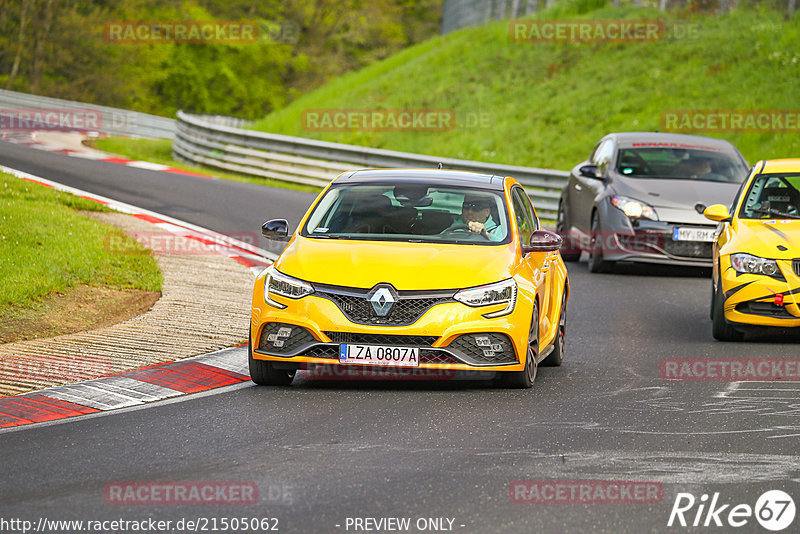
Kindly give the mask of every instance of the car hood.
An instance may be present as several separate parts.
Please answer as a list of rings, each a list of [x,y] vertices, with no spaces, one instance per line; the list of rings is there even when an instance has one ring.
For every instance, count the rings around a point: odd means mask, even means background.
[[[675,223],[685,223],[701,225],[709,225],[710,221],[694,208],[699,203],[707,207],[714,204],[722,204],[729,206],[732,202],[741,184],[677,179],[636,179],[621,177],[614,180],[613,187],[616,194],[628,197],[648,203],[655,208],[660,220]]]
[[[618,194],[637,199],[656,207],[693,209],[698,202],[707,206],[717,204],[730,205],[740,186],[738,183],[733,183],[672,179],[640,179],[620,178],[615,180],[613,185]]]
[[[309,282],[363,288],[370,288],[379,283],[389,283],[399,290],[423,290],[463,288],[499,281],[511,276],[511,267],[516,252],[512,244],[492,246],[364,241],[311,239],[297,236],[274,264],[280,272]]]
[[[736,231],[736,239],[728,252],[742,252],[773,259],[792,259],[800,256],[800,220],[749,220],[739,219]],[[787,249],[782,251],[780,247]]]

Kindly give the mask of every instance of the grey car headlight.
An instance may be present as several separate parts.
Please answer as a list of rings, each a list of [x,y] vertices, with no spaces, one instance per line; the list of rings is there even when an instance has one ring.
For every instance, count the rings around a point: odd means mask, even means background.
[[[628,197],[614,195],[610,199],[612,204],[623,212],[628,217],[632,219],[636,219],[640,218],[658,221],[658,217],[654,208],[648,204]]]
[[[308,283],[281,273],[274,268],[274,266],[271,266],[265,270],[264,291],[264,297],[266,302],[271,305],[281,309],[286,308],[286,305],[274,301],[271,295],[277,295],[293,299],[298,299],[314,293],[314,288]]]
[[[453,298],[462,303],[472,307],[478,307],[504,303],[508,304],[504,309],[494,312],[483,314],[487,318],[494,318],[506,315],[513,311],[517,297],[517,283],[511,278],[499,282],[490,284],[461,290],[456,293]]]
[[[760,274],[773,277],[780,276],[780,271],[776,261],[772,259],[767,259],[744,253],[731,254],[731,265],[738,273]]]

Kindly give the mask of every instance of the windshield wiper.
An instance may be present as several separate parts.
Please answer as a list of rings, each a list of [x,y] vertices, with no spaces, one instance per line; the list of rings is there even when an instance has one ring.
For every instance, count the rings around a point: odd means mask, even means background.
[[[800,215],[790,214],[786,213],[773,209],[756,208],[756,209],[750,210],[757,213],[763,213],[767,214],[776,215],[782,218],[796,219],[800,219]]]

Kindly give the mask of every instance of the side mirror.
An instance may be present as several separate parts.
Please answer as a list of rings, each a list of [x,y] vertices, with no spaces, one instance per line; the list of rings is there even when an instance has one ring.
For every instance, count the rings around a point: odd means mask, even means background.
[[[580,175],[586,177],[596,179],[602,179],[597,166],[593,164],[589,164],[583,166],[579,168]]]
[[[707,219],[718,222],[731,222],[731,216],[726,206],[721,204],[716,204],[706,208],[703,212],[703,214]]]
[[[261,230],[264,237],[271,240],[282,241],[289,241],[288,222],[286,219],[273,219],[265,222],[262,226]]]
[[[526,254],[532,252],[549,252],[559,250],[562,245],[563,239],[556,233],[551,231],[539,229],[533,232],[528,245],[523,246],[523,253]]]

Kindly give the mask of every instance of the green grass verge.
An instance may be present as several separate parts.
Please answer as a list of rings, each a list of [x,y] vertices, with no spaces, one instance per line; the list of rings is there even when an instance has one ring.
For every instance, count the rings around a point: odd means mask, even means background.
[[[123,289],[130,288],[151,291],[161,291],[162,275],[153,256],[131,238],[126,250],[142,252],[120,254],[107,251],[103,241],[110,233],[119,234],[119,229],[82,215],[77,210],[108,211],[104,206],[93,201],[31,183],[0,172],[0,317],[22,308],[33,306],[44,297],[55,292],[62,292],[78,284],[85,284]]]
[[[724,14],[685,16],[653,9],[601,7],[603,0],[565,0],[536,16],[541,19],[653,19],[694,24],[692,38],[679,38],[676,33],[659,42],[618,44],[608,43],[517,43],[509,39],[509,21],[462,30],[426,41],[354,73],[343,75],[253,125],[254,130],[440,156],[567,170],[585,159],[600,137],[613,131],[652,131],[661,128],[662,112],[670,110],[797,110],[800,99],[800,12],[788,20],[775,11],[742,10]],[[322,108],[369,109],[446,109],[454,111],[457,127],[445,132],[388,132],[350,131],[329,133],[304,129],[303,111]],[[795,133],[697,133],[731,140],[749,160],[800,155],[800,137]],[[485,118],[485,125],[469,126],[468,119]]]
[[[320,192],[321,188],[268,179],[220,171],[216,169],[189,165],[172,158],[172,141],[167,139],[140,139],[121,137],[108,137],[91,140],[89,144],[94,148],[130,159],[145,161],[162,164],[189,171],[213,176],[217,178],[247,183],[305,191]]]

